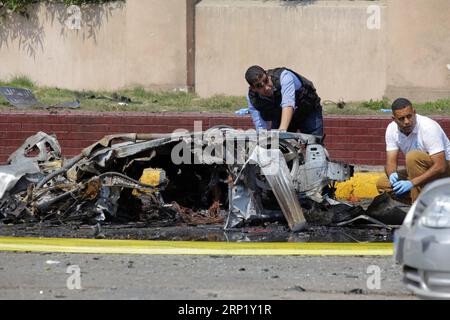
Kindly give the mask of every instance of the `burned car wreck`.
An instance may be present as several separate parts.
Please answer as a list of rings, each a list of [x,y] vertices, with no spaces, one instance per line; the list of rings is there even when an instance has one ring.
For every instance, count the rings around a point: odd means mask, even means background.
[[[283,223],[292,231],[301,231],[308,225],[344,225],[362,217],[365,221],[386,226],[381,222],[366,215],[361,208],[338,202],[334,199],[334,183],[347,180],[353,175],[353,167],[343,163],[331,161],[320,137],[301,134],[272,131],[243,131],[219,126],[208,131],[194,132],[181,131],[170,134],[123,134],[107,136],[82,151],[80,155],[68,160],[62,158],[59,144],[55,137],[41,132],[27,139],[23,145],[9,157],[8,164],[0,167],[0,221],[11,224],[47,221],[57,224],[74,223],[94,224],[137,221],[148,223],[201,225],[220,224],[229,229],[272,221]]]

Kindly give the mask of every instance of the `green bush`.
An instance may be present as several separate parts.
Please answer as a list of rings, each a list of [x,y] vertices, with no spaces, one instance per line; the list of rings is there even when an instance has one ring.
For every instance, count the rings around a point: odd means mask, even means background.
[[[5,82],[0,80],[0,86],[6,86],[24,88],[32,89],[36,86],[35,82],[28,77],[24,75],[18,75],[16,76],[9,80],[11,81]]]
[[[361,104],[361,107],[372,110],[388,109],[391,108],[389,101],[386,99],[373,101],[372,98],[370,101],[366,101]]]
[[[80,6],[88,4],[100,4],[109,2],[124,1],[122,0],[0,0],[0,16],[7,14],[11,12],[20,14],[28,17],[27,11],[27,7],[32,4],[42,2],[63,3],[67,5],[78,5]]]

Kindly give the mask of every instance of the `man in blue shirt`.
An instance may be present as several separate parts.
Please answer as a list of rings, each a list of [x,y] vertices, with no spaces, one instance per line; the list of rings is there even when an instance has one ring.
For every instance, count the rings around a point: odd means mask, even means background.
[[[286,68],[278,68],[266,71],[259,66],[252,66],[247,71],[245,77],[250,86],[247,98],[248,106],[257,130],[264,129],[270,129],[293,132],[301,131],[302,133],[323,136],[323,121],[321,101],[312,82],[302,76],[291,70]]]

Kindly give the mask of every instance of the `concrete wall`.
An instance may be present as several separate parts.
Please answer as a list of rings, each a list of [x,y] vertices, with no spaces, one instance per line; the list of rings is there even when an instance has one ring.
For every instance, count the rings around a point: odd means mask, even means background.
[[[187,58],[186,51],[187,45],[186,40],[186,0],[153,0],[149,1],[135,0],[127,0],[127,41],[126,45],[127,55],[127,64],[125,68],[127,75],[126,85],[142,84],[146,87],[173,88],[185,88],[187,79]]]
[[[128,0],[124,2],[83,9],[80,29],[72,29],[67,26],[70,16],[63,5],[41,5],[30,11],[30,18],[15,17],[0,23],[0,80],[21,74],[28,76],[42,85],[76,89],[111,90],[139,85],[149,89],[184,89],[195,85],[197,93],[204,97],[216,94],[245,95],[248,88],[243,77],[245,71],[250,65],[259,64],[265,67],[288,66],[312,80],[323,99],[352,101],[404,96],[416,101],[432,100],[450,96],[450,73],[446,66],[450,61],[450,0],[381,0],[377,1],[315,0],[304,2],[282,2],[274,0],[203,0],[194,7],[197,0]],[[380,29],[370,29],[367,25],[374,13],[366,10],[373,5],[380,6]]]
[[[337,100],[342,97],[346,100],[356,100],[377,99],[383,96],[386,86],[386,8],[382,1],[323,1],[285,4],[277,1],[239,0],[204,0],[197,5],[196,18],[196,91],[202,96],[209,96],[213,94],[245,95],[248,87],[244,79],[244,74],[248,67],[256,63],[266,68],[288,66],[313,81],[322,98]],[[367,7],[374,4],[380,5],[381,21],[381,29],[370,30],[367,26],[367,22],[370,16],[367,12]]]
[[[450,73],[446,65],[450,63],[450,0],[318,1],[290,3],[260,0],[203,0],[197,7],[197,28],[196,90],[202,97],[217,94],[245,95],[247,85],[242,76],[249,65],[258,64],[266,68],[278,66],[288,66],[310,78],[315,84],[322,98],[336,100],[342,97],[346,100],[380,99],[385,96],[391,99],[403,96],[417,102],[427,101],[450,97]],[[368,6],[380,6],[380,29],[371,29],[366,26],[373,13],[368,11]]]
[[[73,89],[101,89],[112,90],[123,87],[141,85],[147,88],[160,88],[164,89],[185,88],[187,76],[186,39],[186,0],[127,0],[126,2],[110,4],[82,9],[81,29],[70,29],[66,24],[71,16],[63,5],[41,5],[30,11],[30,19],[15,16],[0,25],[0,79],[6,79],[19,74],[27,75],[41,85],[62,87]]]
[[[447,64],[450,64],[450,1],[446,0],[391,0],[387,1],[388,9],[388,41],[385,45],[388,49],[387,96],[391,97],[406,96],[415,101],[425,101],[439,98],[450,97],[450,72],[447,68]]]

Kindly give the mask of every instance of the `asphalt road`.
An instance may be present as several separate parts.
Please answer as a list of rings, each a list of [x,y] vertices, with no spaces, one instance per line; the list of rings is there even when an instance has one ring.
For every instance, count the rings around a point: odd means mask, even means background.
[[[323,299],[416,299],[404,286],[401,281],[401,268],[395,264],[392,257],[328,257],[282,256],[256,257],[228,256],[99,255],[79,254],[58,254],[0,252],[0,299],[63,300],[131,299],[170,300],[242,300],[291,299],[298,300]],[[368,273],[369,266],[374,266],[379,272],[379,288],[374,288],[378,283],[375,277],[378,273]],[[76,277],[79,269],[80,277]]]

